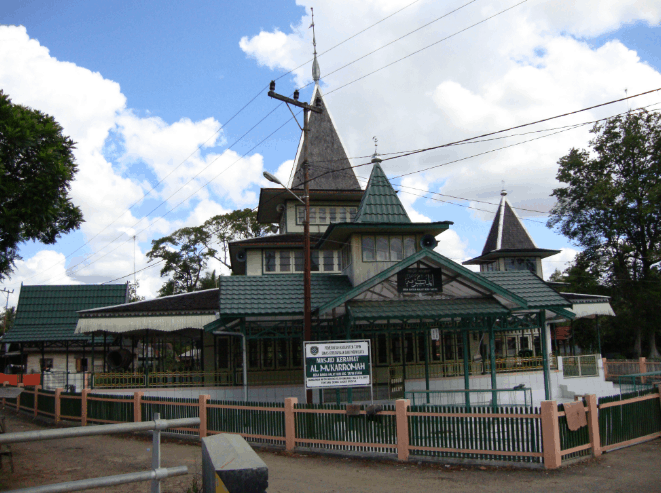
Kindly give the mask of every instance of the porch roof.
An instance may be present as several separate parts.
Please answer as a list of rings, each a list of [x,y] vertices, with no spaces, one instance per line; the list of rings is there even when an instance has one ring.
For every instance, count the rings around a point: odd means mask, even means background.
[[[572,305],[568,300],[550,287],[540,278],[531,272],[527,271],[491,271],[489,272],[481,272],[478,275],[498,285],[509,292],[517,295],[525,300],[528,308],[532,309],[558,307],[571,307]]]
[[[451,317],[464,317],[508,314],[509,310],[493,298],[471,298],[469,299],[405,300],[387,301],[365,301],[353,302],[349,304],[350,311],[354,319],[384,320],[389,319],[407,320],[416,319],[437,319]]]

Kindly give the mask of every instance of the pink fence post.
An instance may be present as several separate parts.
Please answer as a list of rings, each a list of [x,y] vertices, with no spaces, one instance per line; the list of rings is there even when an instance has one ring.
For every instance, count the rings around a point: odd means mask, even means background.
[[[89,393],[89,389],[83,389],[81,393],[81,426],[87,426],[88,403],[87,397]]]
[[[134,422],[141,422],[142,420],[141,405],[142,398],[144,394],[145,393],[137,391],[139,392],[134,392],[134,404],[133,402],[134,410]]]
[[[16,402],[16,411],[19,412],[20,410],[20,393],[17,397]],[[23,383],[18,383],[17,386],[18,388],[22,388],[24,387]]]
[[[38,391],[43,387],[40,385],[36,385],[34,388],[34,417],[35,419],[38,415]]]
[[[608,378],[608,363],[607,358],[602,358],[603,363],[604,375],[604,380],[607,380]]]
[[[295,406],[298,402],[298,398],[294,397],[285,398],[284,414],[285,412],[285,442],[287,451],[292,451],[295,447],[296,442],[295,423]]]
[[[403,461],[408,460],[409,454],[409,438],[408,415],[408,409],[410,405],[410,399],[398,399],[396,402],[396,427],[398,460]]]
[[[199,418],[200,416],[199,434],[200,438],[204,438],[208,436],[207,423],[207,410],[208,400],[210,399],[210,395],[199,395]]]
[[[541,401],[541,415],[542,435],[543,449],[544,467],[547,469],[554,469],[560,467],[561,463],[561,449],[559,431],[559,424],[558,407],[556,401]]]
[[[61,415],[61,394],[62,390],[61,388],[57,388],[54,395],[55,403],[54,419],[56,424],[60,423]]]
[[[646,373],[647,371],[646,357],[640,357],[639,360],[639,373]],[[641,383],[646,383],[646,379],[647,378],[643,377],[641,379]]]
[[[598,457],[602,455],[600,439],[600,435],[598,413],[598,404],[596,395],[593,394],[584,396],[588,406],[588,426],[590,442],[592,447],[592,453],[593,457]]]

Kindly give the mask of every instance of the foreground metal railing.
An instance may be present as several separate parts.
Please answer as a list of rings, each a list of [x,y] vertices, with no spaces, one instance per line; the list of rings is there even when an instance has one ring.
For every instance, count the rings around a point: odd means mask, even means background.
[[[152,464],[152,470],[105,477],[93,478],[76,481],[13,490],[7,493],[54,493],[76,491],[151,480],[151,493],[161,493],[160,483],[161,479],[188,474],[188,466],[181,466],[169,468],[161,468],[160,461],[160,438],[161,430],[175,428],[200,425],[200,418],[188,418],[168,420],[162,420],[159,413],[154,413],[154,420],[145,422],[80,427],[72,428],[0,434],[0,445],[57,439],[133,432],[140,431],[153,431]]]

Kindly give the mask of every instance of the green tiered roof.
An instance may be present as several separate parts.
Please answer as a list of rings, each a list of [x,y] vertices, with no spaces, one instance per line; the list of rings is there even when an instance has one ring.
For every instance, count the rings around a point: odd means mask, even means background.
[[[373,167],[369,181],[356,215],[354,223],[393,223],[398,224],[411,222],[402,204],[380,165],[378,158],[375,158]]]
[[[490,271],[478,273],[478,275],[525,299],[529,308],[571,307],[571,303],[565,298],[546,284],[543,280],[533,273],[528,271]]]
[[[3,338],[3,342],[7,343],[20,342],[58,342],[71,341],[82,342],[91,340],[90,336],[74,334],[78,320],[78,311],[126,303],[127,297],[127,284],[121,284],[109,285],[44,285],[22,286],[17,307],[16,319],[12,327]]]

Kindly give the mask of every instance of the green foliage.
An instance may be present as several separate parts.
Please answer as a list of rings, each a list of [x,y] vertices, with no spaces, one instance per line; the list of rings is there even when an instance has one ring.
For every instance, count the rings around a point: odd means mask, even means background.
[[[554,227],[584,249],[577,258],[576,264],[564,273],[574,291],[611,295],[617,316],[616,320],[610,322],[611,336],[625,342],[630,334],[634,332],[633,350],[637,355],[641,355],[643,335],[647,337],[651,357],[658,357],[655,338],[660,329],[656,313],[661,303],[661,279],[654,265],[661,261],[661,118],[660,114],[641,111],[615,117],[595,125],[591,131],[595,136],[590,143],[593,152],[574,149],[560,159],[557,178],[564,186],[552,191],[558,202],[551,212],[548,227]]]
[[[0,90],[0,281],[12,274],[16,260],[20,260],[18,245],[30,240],[52,245],[60,235],[77,229],[83,220],[82,211],[71,202],[69,195],[71,183],[77,170],[73,154],[74,142],[62,134],[62,127],[50,116],[24,106],[13,104],[8,96]]]
[[[139,281],[136,280],[135,282],[129,282],[128,286],[129,292],[129,297],[128,302],[131,303],[145,300],[145,296],[140,296],[136,293],[140,285]]]
[[[1,317],[0,322],[0,335],[5,333],[10,330],[12,326],[16,316],[16,307],[8,307],[8,309],[4,310],[0,317]]]

